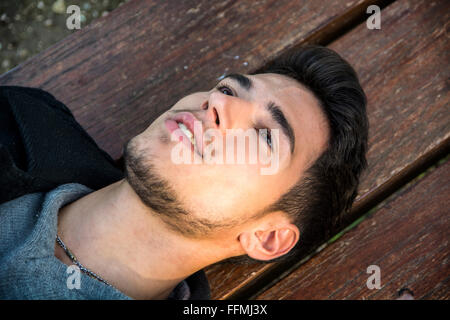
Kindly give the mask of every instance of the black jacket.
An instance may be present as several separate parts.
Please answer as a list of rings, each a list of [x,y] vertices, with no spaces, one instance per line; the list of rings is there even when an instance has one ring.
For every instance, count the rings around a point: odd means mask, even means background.
[[[50,94],[40,89],[11,86],[0,86],[0,204],[29,193],[46,192],[66,183],[80,183],[94,190],[102,188],[123,178],[123,173],[110,156],[104,151],[99,148],[95,142],[77,122],[69,109]],[[191,299],[210,299],[209,285],[204,272],[200,271],[186,279],[191,290]]]

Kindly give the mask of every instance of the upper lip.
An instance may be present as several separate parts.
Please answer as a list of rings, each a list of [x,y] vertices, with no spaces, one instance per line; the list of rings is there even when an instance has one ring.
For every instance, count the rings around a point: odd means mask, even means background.
[[[171,119],[177,122],[178,123],[183,123],[187,128],[189,130],[193,133],[195,140],[195,146],[201,157],[203,154],[203,122],[198,119],[190,112],[177,112]],[[196,122],[200,124],[201,128],[200,132],[195,131],[195,124]]]

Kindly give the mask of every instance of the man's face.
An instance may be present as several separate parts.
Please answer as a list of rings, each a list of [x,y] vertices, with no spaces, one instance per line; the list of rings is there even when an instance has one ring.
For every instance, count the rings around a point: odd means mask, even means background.
[[[146,203],[172,223],[214,227],[234,226],[246,221],[276,201],[296,183],[324,150],[328,140],[328,125],[315,97],[295,80],[281,75],[268,73],[252,75],[231,75],[222,80],[210,91],[193,93],[179,100],[173,107],[158,118],[144,131],[129,142],[124,152],[130,184],[135,188],[139,183],[139,196],[148,198]],[[257,161],[250,161],[251,150],[249,139],[244,150],[238,150],[236,143],[231,150],[227,144],[227,136],[231,131],[238,139],[254,129],[258,147]],[[202,131],[196,132],[193,144],[184,136],[184,144],[178,139],[184,130],[192,129],[192,120],[197,121],[197,127]],[[179,154],[189,155],[190,163],[179,163]],[[205,163],[206,154],[214,156],[216,163]],[[236,161],[239,152],[244,152],[244,163]],[[260,129],[267,129],[279,132],[268,136]],[[233,160],[225,158],[228,152],[233,152],[236,156]],[[263,168],[270,168],[270,174],[263,174]],[[265,161],[261,157],[261,150],[265,150]],[[205,132],[214,132],[213,138]],[[239,133],[229,129],[242,129]],[[270,158],[272,163],[266,161]]]

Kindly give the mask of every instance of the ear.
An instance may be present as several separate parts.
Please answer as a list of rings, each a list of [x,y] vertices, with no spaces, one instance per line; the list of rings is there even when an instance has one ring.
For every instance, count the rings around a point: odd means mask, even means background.
[[[260,228],[249,231],[242,232],[239,237],[239,240],[243,249],[247,254],[251,258],[265,261],[277,258],[289,252],[296,244],[298,242],[300,233],[297,227],[291,223],[283,223],[283,224],[271,227],[267,227],[262,230]]]

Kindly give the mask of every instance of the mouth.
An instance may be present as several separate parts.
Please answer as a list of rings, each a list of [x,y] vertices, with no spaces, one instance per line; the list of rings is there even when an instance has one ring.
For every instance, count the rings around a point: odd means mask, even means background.
[[[172,117],[166,120],[165,123],[166,127],[170,134],[178,130],[179,137],[179,141],[183,142],[201,157],[203,153],[202,142],[203,127],[202,122],[195,117],[192,113],[188,112],[179,112]]]

